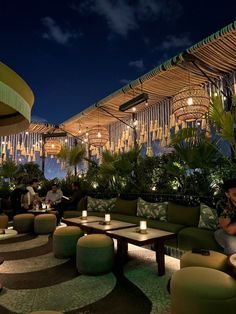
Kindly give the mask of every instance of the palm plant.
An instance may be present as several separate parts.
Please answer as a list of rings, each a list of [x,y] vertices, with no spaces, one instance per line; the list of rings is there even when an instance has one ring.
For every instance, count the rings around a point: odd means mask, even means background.
[[[70,148],[66,145],[64,145],[62,146],[60,151],[57,155],[57,158],[63,162],[65,163],[67,170],[67,174],[69,174],[70,173],[72,168],[74,168],[74,174],[77,175],[77,166],[84,158],[86,153],[86,149],[84,145],[80,144],[78,144],[71,148]]]
[[[212,140],[208,138],[205,132],[196,128],[184,128],[171,137],[171,144],[181,161],[180,163],[168,163],[165,168],[177,179],[183,193],[190,192],[196,192],[202,194],[209,195],[213,193],[209,179],[212,170],[218,168],[222,164],[222,160],[229,162],[221,152],[218,139]]]
[[[116,153],[112,153],[106,150],[102,154],[102,162],[100,166],[98,175],[100,183],[102,183],[105,187],[109,187],[111,191],[120,193],[128,190],[130,192],[137,189],[137,166],[140,153],[141,149],[140,147],[135,147],[128,152],[122,153],[118,152]]]
[[[211,122],[215,125],[217,133],[223,140],[226,140],[229,144],[231,148],[232,158],[232,160],[235,160],[236,152],[236,142],[234,126],[235,120],[235,112],[234,114],[236,98],[234,94],[233,99],[233,104],[232,111],[225,111],[221,96],[214,96],[212,99],[209,109],[209,118]]]
[[[0,176],[6,178],[7,178],[11,181],[15,179],[16,173],[18,168],[15,162],[11,160],[6,160],[8,161],[4,161],[0,169]]]

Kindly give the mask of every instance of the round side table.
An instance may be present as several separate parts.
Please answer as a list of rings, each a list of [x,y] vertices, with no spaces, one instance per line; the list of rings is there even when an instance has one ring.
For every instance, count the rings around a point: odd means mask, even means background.
[[[1,233],[0,236],[0,240],[2,240],[13,237],[16,235],[17,235],[18,232],[16,230],[12,229],[4,229],[5,233]]]
[[[229,262],[232,272],[234,278],[236,279],[236,253],[235,253],[229,256]]]

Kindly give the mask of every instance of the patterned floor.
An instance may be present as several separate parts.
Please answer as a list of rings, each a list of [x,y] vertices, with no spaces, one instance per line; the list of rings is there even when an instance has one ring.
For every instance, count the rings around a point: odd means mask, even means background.
[[[150,250],[129,245],[129,260],[125,267],[125,276],[120,277],[112,273],[101,276],[85,276],[77,273],[74,259],[56,259],[52,253],[52,239],[46,235],[37,236],[33,235],[19,235],[15,237],[0,241],[0,255],[6,260],[0,267],[0,282],[5,285],[0,295],[0,314],[18,313],[25,314],[37,310],[57,310],[67,314],[120,314],[136,314],[155,313],[166,314],[170,312],[170,301],[166,286],[171,274],[179,268],[179,261],[166,255],[166,276],[157,277],[157,265],[155,261],[155,253]]]

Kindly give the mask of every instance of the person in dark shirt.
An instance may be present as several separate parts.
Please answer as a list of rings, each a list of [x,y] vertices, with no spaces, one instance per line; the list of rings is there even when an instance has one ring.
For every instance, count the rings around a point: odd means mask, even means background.
[[[217,208],[219,228],[215,231],[214,235],[216,240],[224,249],[224,253],[228,255],[236,253],[236,179],[230,179],[225,182],[223,186],[225,194],[225,199],[220,200],[217,204],[216,210]]]
[[[63,196],[60,203],[56,206],[55,207],[59,214],[58,217],[59,221],[64,211],[69,210],[76,210],[77,208],[77,206],[80,200],[83,196],[83,193],[81,189],[80,183],[77,181],[72,183],[72,187],[73,193],[71,197],[67,198]]]

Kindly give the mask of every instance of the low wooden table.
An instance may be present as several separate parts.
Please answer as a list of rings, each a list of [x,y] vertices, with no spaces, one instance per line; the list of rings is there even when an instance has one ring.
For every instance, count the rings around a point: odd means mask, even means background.
[[[81,217],[69,218],[62,218],[62,222],[67,223],[65,224],[70,225],[79,226],[79,227],[83,224],[85,224],[89,222],[103,221],[104,219],[104,218],[96,216],[87,216],[87,219],[82,219]]]
[[[107,235],[111,236],[113,238],[117,239],[117,266],[119,271],[123,273],[123,266],[126,260],[128,251],[128,243],[135,244],[133,245],[141,246],[149,244],[154,244],[155,249],[156,253],[156,259],[158,266],[158,275],[161,276],[165,274],[165,265],[164,248],[164,244],[166,240],[176,238],[176,234],[169,232],[151,228],[148,228],[146,234],[142,234],[136,231],[139,228],[127,228],[123,229],[107,231]]]
[[[91,233],[105,233],[108,231],[113,230],[130,228],[138,225],[134,224],[134,223],[123,222],[125,221],[112,220],[111,219],[110,224],[103,224],[104,220],[104,218],[103,217],[100,221],[88,222],[86,222],[81,224],[81,228],[85,230],[86,232]]]

